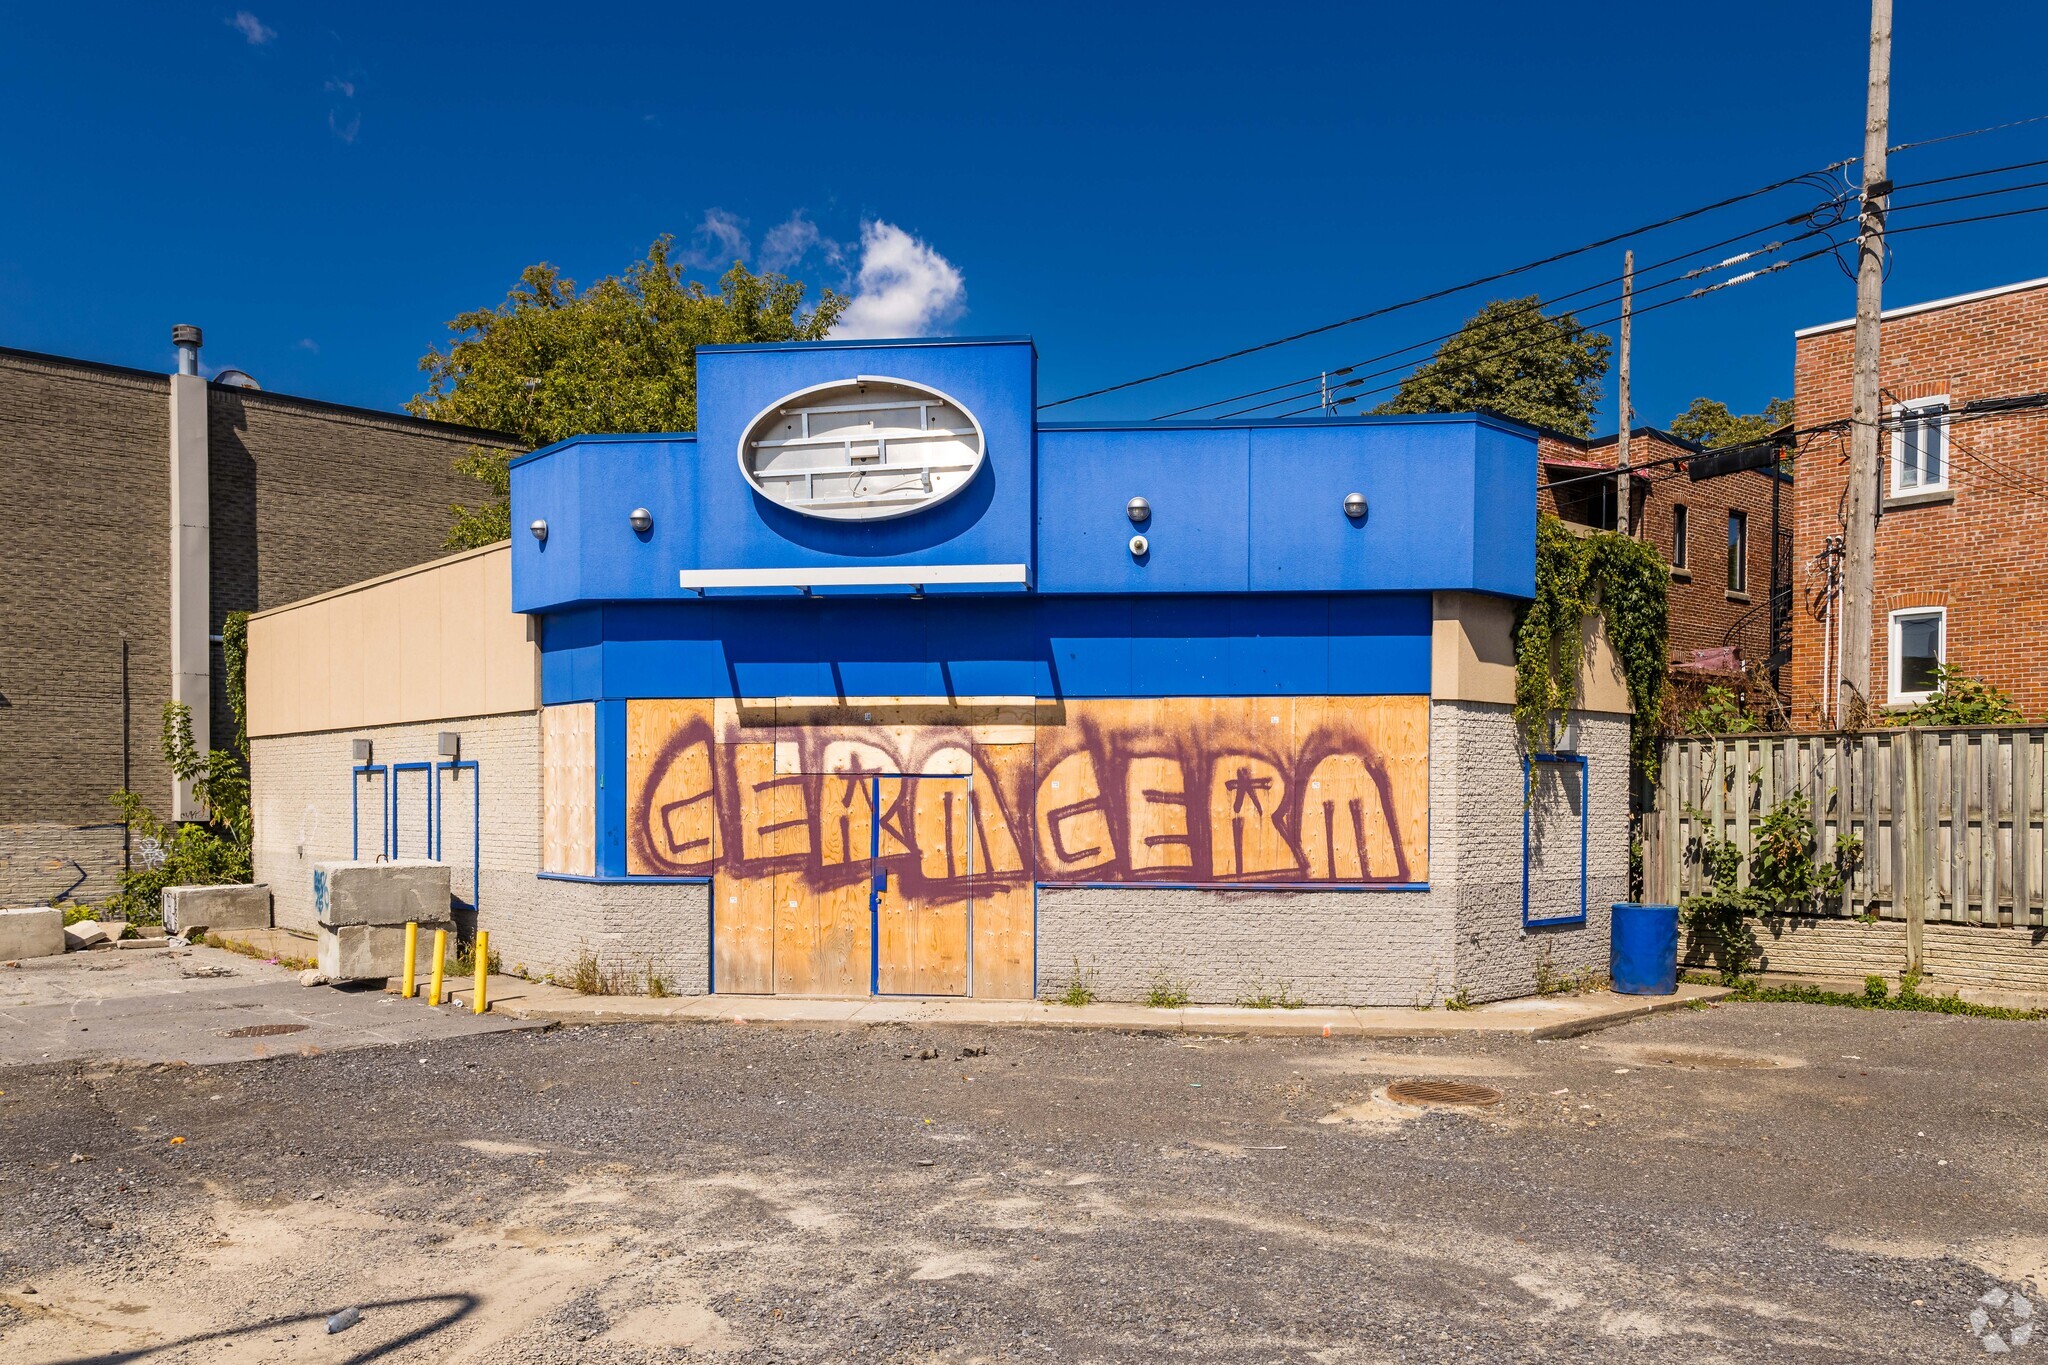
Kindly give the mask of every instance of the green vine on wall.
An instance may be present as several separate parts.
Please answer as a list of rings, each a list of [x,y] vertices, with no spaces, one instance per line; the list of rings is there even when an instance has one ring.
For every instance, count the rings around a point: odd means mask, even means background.
[[[1631,753],[1635,768],[1648,782],[1655,782],[1659,766],[1658,726],[1667,685],[1668,571],[1656,552],[1643,542],[1616,533],[1574,534],[1559,518],[1541,515],[1537,529],[1536,598],[1523,612],[1517,628],[1517,675],[1515,717],[1525,745],[1534,751],[1546,747],[1549,723],[1575,707],[1584,650],[1584,623],[1596,610],[1603,617],[1608,641],[1622,666],[1632,704]]]

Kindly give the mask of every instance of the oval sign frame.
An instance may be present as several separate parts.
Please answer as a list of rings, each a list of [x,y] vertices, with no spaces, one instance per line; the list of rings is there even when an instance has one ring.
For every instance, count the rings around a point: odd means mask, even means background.
[[[975,414],[956,398],[926,383],[889,376],[858,375],[801,388],[766,406],[743,427],[736,452],[740,471],[754,492],[776,507],[810,518],[846,522],[870,522],[910,516],[942,504],[969,487],[987,461],[987,434]],[[768,475],[780,484],[804,479],[807,487],[815,487],[816,475],[857,485],[868,475],[882,471],[919,477],[926,486],[916,497],[886,500],[856,496],[838,499],[813,495],[801,502],[772,494],[764,485],[754,457],[762,429],[775,419],[798,416],[803,431],[784,443],[824,450],[833,449],[832,432],[810,434],[808,417],[836,407],[830,416],[870,409],[877,412],[919,410],[923,428],[897,428],[865,435],[843,437],[838,445],[847,454],[842,464],[813,467],[794,466]],[[949,438],[956,446],[971,435],[972,458],[953,457],[935,461],[889,462],[889,444],[920,446],[931,440]],[[907,392],[905,402],[841,406],[809,402],[839,391],[853,392],[870,386],[887,386]],[[930,428],[932,408],[950,408],[965,419],[967,430]],[[873,445],[875,453],[856,460],[853,449]]]

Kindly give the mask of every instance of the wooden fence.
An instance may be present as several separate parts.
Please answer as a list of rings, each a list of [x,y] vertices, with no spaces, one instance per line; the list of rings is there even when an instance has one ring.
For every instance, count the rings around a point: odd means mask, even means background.
[[[1667,904],[1710,888],[1693,846],[1696,835],[1711,831],[1734,843],[1747,861],[1763,817],[1795,792],[1809,797],[1817,831],[1816,861],[1831,861],[1844,832],[1862,837],[1865,855],[1832,913],[1905,920],[1910,958],[1919,961],[1919,925],[1928,922],[2027,927],[2044,925],[2044,779],[2048,779],[2048,728],[2019,726],[1879,729],[1860,734],[1756,734],[1667,740],[1655,803],[1643,825],[1645,898]]]

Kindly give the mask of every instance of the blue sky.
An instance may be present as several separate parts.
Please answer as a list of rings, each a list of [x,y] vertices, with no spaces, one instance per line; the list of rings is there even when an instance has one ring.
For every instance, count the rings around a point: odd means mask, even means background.
[[[497,302],[525,264],[547,259],[582,281],[622,268],[665,231],[714,264],[743,240],[751,261],[793,258],[794,277],[865,293],[868,325],[1036,337],[1046,400],[1232,349],[1468,279],[1860,152],[1866,4],[1280,5],[739,6],[177,3],[15,9],[0,57],[0,99],[10,133],[0,234],[0,345],[168,369],[173,322],[202,324],[210,364],[244,367],[270,389],[389,409],[418,391],[417,359],[459,311]],[[1640,317],[1634,359],[1639,420],[1661,423],[1702,392],[1750,410],[1791,387],[1791,329],[1848,315],[1853,286],[1827,259]],[[2048,6],[1907,0],[1898,7],[1894,143],[2048,113]],[[1446,331],[1493,293],[1576,290],[1618,271],[1621,245],[1502,285],[1049,415],[1144,417],[1356,361]],[[1902,303],[2048,274],[2048,214],[1901,237],[1887,301]],[[2048,157],[2048,122],[1898,154],[1892,174],[1902,181]],[[1641,260],[1670,255],[1810,207],[1814,194],[1789,191],[1638,240]],[[2048,201],[2036,190],[1921,215],[1929,219]]]

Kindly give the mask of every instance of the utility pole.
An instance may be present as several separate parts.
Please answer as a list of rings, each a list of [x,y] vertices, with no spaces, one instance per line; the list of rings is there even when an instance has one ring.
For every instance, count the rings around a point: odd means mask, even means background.
[[[1884,201],[1891,188],[1886,165],[1892,13],[1892,0],[1872,0],[1865,146],[1862,160],[1863,184],[1859,237],[1850,466],[1847,488],[1838,723],[1844,729],[1861,729],[1870,707],[1875,542],[1878,508],[1880,401],[1879,373],[1884,241]]]
[[[1625,537],[1631,534],[1632,474],[1627,472],[1630,462],[1630,430],[1632,423],[1630,396],[1630,355],[1633,269],[1633,249],[1625,251],[1621,298],[1618,400],[1618,423],[1617,464],[1624,472],[1617,476],[1617,532]]]

